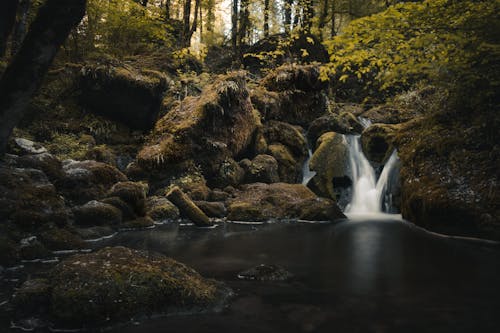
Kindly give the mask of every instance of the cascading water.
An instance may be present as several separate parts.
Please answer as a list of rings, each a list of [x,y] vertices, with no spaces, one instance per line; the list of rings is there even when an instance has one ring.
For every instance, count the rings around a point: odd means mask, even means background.
[[[309,164],[312,157],[312,151],[309,147],[308,152],[308,157],[304,163],[302,170],[302,183],[303,185],[307,185],[312,178],[316,175],[316,172],[310,170]]]
[[[345,210],[346,214],[377,214],[389,211],[389,207],[383,207],[386,196],[386,192],[388,187],[388,182],[395,167],[398,161],[397,153],[395,150],[385,165],[377,182],[375,170],[362,152],[360,140],[360,136],[344,136],[349,152],[349,164],[352,176],[352,196],[351,201],[347,206]]]

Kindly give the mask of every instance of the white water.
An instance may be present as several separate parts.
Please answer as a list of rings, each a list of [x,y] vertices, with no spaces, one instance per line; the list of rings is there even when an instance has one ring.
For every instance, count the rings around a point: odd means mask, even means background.
[[[365,156],[362,151],[360,140],[360,136],[344,136],[349,150],[349,162],[352,175],[352,197],[351,201],[347,206],[345,210],[346,214],[380,214],[384,212],[382,208],[386,196],[387,184],[391,174],[398,161],[397,153],[395,150],[385,165],[383,171],[377,181],[375,171]],[[387,212],[390,207],[384,207]]]
[[[302,170],[302,184],[306,186],[309,182],[316,174],[316,172],[310,170],[309,164],[312,157],[312,150],[310,149],[308,149],[308,157],[304,163]]]

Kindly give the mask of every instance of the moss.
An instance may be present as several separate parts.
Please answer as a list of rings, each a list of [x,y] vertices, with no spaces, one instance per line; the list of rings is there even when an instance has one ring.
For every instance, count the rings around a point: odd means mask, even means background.
[[[385,163],[394,149],[394,145],[393,143],[395,134],[399,126],[395,125],[373,124],[363,131],[361,138],[362,147],[363,151],[369,160],[378,163]]]
[[[139,229],[146,228],[150,227],[154,225],[154,222],[152,218],[148,216],[144,216],[146,217],[139,217],[135,219],[124,222],[122,225],[123,228],[132,229]]]
[[[54,268],[51,273],[51,315],[56,322],[76,327],[83,325],[98,325],[131,318],[135,316],[160,312],[170,312],[176,307],[189,307],[198,306],[205,307],[215,301],[217,288],[213,282],[204,279],[195,271],[188,267],[169,258],[145,253],[121,247],[103,249],[93,254],[77,255],[65,260]]]
[[[269,121],[264,127],[263,131],[267,142],[271,144],[280,143],[288,147],[293,155],[299,160],[303,159],[307,156],[308,150],[307,142],[303,134],[304,132],[303,128],[298,126],[294,126],[284,122],[276,121]]]
[[[119,182],[113,185],[108,194],[109,197],[118,197],[129,205],[133,208],[135,213],[140,216],[144,216],[145,212],[145,207],[146,193],[147,189],[143,183],[139,183],[133,182],[127,181],[129,182]]]
[[[73,212],[75,216],[75,223],[81,226],[88,226],[111,225],[119,225],[122,221],[122,215],[121,211],[117,208],[109,204],[104,203],[97,201],[91,201],[84,205],[74,208]]]
[[[223,202],[215,202],[199,201],[195,201],[195,203],[208,217],[213,218],[221,218],[225,217],[227,212],[225,206]]]
[[[146,207],[147,215],[151,217],[153,220],[158,221],[175,219],[179,218],[180,213],[177,207],[166,198],[162,197],[152,196],[154,197],[148,197],[146,203]]]
[[[281,144],[271,144],[268,148],[268,153],[276,159],[278,163],[278,169],[279,177],[282,182],[296,183],[300,176],[301,166],[293,156],[290,151],[287,147]]]
[[[274,183],[279,182],[278,167],[278,163],[275,158],[269,155],[260,154],[256,156],[252,161],[246,160],[241,161],[240,163],[245,171],[245,182],[250,183],[258,182],[267,183]]]
[[[62,250],[66,250],[81,249],[85,247],[85,244],[81,238],[77,235],[73,233],[66,229],[58,228],[53,228],[42,232],[39,237],[42,243],[50,250],[55,251]]]
[[[335,200],[337,196],[336,190],[334,187],[334,178],[343,178],[346,174],[347,158],[347,149],[344,143],[341,135],[333,132],[327,132],[320,137],[317,143],[318,147],[314,152],[309,165],[310,169],[316,172],[316,175],[311,180],[309,185],[313,190],[317,194],[324,197],[330,198]]]
[[[209,219],[206,215],[187,195],[183,193],[181,189],[177,187],[175,187],[168,192],[166,196],[171,202],[177,206],[181,214],[185,217],[189,219],[195,224],[202,227],[211,226],[212,224]]]
[[[123,220],[126,221],[135,219],[137,217],[136,212],[135,212],[133,207],[119,197],[117,196],[113,196],[101,200],[101,202],[112,205],[120,210],[122,214]]]

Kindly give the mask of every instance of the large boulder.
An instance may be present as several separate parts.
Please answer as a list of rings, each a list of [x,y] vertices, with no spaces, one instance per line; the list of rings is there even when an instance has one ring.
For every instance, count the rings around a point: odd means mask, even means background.
[[[145,185],[141,183],[127,181],[125,182],[119,182],[113,185],[109,191],[107,195],[110,197],[117,197],[119,198],[133,208],[134,212],[139,216],[145,216],[145,206],[146,194],[147,190]]]
[[[269,145],[268,150],[268,154],[275,158],[278,163],[278,171],[279,177],[282,182],[292,183],[296,183],[300,179],[302,168],[300,161],[295,158],[288,147],[280,143],[278,143]]]
[[[315,143],[319,137],[325,133],[330,132],[334,132],[344,134],[360,134],[364,129],[355,116],[352,113],[344,112],[340,114],[329,113],[314,120],[309,126],[308,131],[308,135],[310,142]]]
[[[125,124],[131,128],[143,130],[152,128],[159,112],[164,92],[168,89],[168,78],[160,72],[143,70],[139,71],[127,65],[121,64],[98,64],[84,66],[81,70],[79,83],[81,95],[80,103],[91,111]]]
[[[261,84],[266,90],[275,93],[269,93],[262,89],[255,89],[252,93],[252,100],[255,105],[265,120],[278,120],[297,125],[306,126],[315,119],[324,114],[327,110],[327,99],[324,92],[327,87],[327,82],[322,80],[319,66],[315,65],[306,65],[288,64],[280,67],[272,71],[262,80]]]
[[[242,186],[242,189],[237,191],[234,198],[229,200],[228,215],[228,219],[240,221],[265,221],[271,219],[296,219],[319,220],[333,220],[345,217],[344,216],[333,200],[319,198],[311,191],[306,187],[300,184],[294,184],[278,183],[270,184],[256,183]]]
[[[362,149],[368,160],[378,163],[384,163],[390,156],[394,148],[393,141],[398,128],[398,125],[373,124],[364,130],[361,136]]]
[[[89,328],[107,325],[132,318],[157,313],[168,313],[196,308],[208,308],[217,302],[225,289],[213,281],[205,279],[192,269],[172,259],[163,256],[120,247],[109,247],[90,254],[75,255],[61,262],[48,273],[49,279],[27,282],[17,291],[15,299],[16,313],[21,314],[38,312],[44,309],[48,312],[49,319],[60,326],[68,328],[80,328],[84,325]]]
[[[304,135],[304,130],[299,126],[291,125],[285,122],[277,121],[268,121],[263,128],[263,134],[268,144],[280,143],[288,147],[293,155],[299,160],[305,158],[308,153],[308,148],[307,141]]]
[[[328,132],[319,137],[317,144],[318,148],[314,152],[309,165],[310,169],[317,173],[311,180],[308,185],[316,194],[333,199],[338,199],[340,188],[350,186],[349,177],[346,172],[348,163],[348,151],[341,134],[332,132]]]
[[[117,208],[113,205],[93,200],[81,206],[75,207],[73,211],[75,218],[75,223],[80,226],[88,227],[89,226],[112,225],[119,225],[122,221],[122,212]]]
[[[126,176],[116,168],[107,164],[90,160],[83,161],[65,160],[63,163],[63,169],[64,173],[63,177],[58,183],[58,190],[71,202],[75,204],[82,204],[92,200],[104,198],[112,185],[118,182],[123,182],[127,180]]]
[[[138,154],[138,161],[142,167],[150,170],[155,169],[164,169],[173,164],[177,164],[184,161],[193,160],[203,168],[206,174],[210,176],[218,172],[220,165],[229,157],[235,157],[245,152],[253,141],[254,133],[260,123],[258,115],[253,109],[249,96],[243,72],[236,72],[220,76],[213,83],[206,87],[199,97],[188,97],[176,108],[172,110],[157,122],[150,141],[146,145]]]
[[[245,159],[240,162],[240,164],[243,168],[245,172],[245,182],[250,183],[260,182],[265,183],[274,183],[279,182],[278,163],[275,158],[269,155],[262,154],[257,156],[252,160]]]
[[[179,218],[180,213],[177,207],[171,202],[167,198],[158,196],[151,196],[146,199],[146,210],[147,216],[149,216],[156,221],[171,220]]]

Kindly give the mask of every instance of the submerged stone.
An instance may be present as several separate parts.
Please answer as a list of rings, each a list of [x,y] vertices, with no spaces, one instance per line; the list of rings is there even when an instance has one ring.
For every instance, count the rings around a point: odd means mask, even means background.
[[[282,267],[277,265],[272,265],[262,264],[255,267],[249,269],[242,272],[238,273],[238,278],[246,280],[267,281],[288,281],[292,279],[294,275]]]

